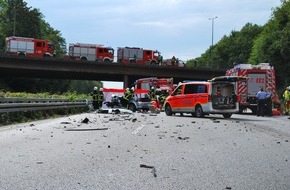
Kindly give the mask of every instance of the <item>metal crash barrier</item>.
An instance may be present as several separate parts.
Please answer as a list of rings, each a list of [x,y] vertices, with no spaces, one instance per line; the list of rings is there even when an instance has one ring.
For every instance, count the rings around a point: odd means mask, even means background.
[[[29,111],[43,110],[54,109],[70,108],[81,107],[86,107],[87,105],[87,101],[85,100],[79,100],[71,101],[67,99],[39,98],[0,98],[0,113],[16,112]]]

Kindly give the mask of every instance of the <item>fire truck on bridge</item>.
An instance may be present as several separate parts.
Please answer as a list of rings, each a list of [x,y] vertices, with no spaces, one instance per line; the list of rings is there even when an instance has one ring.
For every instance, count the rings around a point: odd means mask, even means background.
[[[133,47],[126,47],[122,48],[118,48],[117,53],[117,61],[118,63],[133,64],[152,65],[159,65],[161,58],[160,52],[156,50],[150,50],[141,48]]]
[[[110,47],[107,47],[103,45],[99,44],[85,44],[79,43],[73,44],[69,44],[69,47],[68,58],[73,59],[79,60],[98,61],[109,62],[113,62],[114,58],[114,49]]]
[[[31,38],[11,36],[6,38],[5,49],[5,53],[8,54],[15,56],[37,57],[39,58],[44,57],[53,57],[55,52],[54,51],[54,44],[45,40]]]

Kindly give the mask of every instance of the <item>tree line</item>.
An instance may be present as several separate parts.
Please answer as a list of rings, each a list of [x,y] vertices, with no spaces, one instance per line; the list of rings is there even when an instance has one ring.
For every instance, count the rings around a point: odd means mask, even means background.
[[[290,85],[290,0],[281,0],[281,6],[274,8],[267,23],[262,26],[256,24],[248,23],[245,24],[240,31],[233,31],[228,35],[223,36],[216,44],[209,48],[199,57],[188,61],[188,65],[192,67],[196,66],[212,68],[227,69],[232,68],[235,64],[246,63],[256,64],[261,63],[268,63],[276,69],[276,82],[280,95],[286,87]]]

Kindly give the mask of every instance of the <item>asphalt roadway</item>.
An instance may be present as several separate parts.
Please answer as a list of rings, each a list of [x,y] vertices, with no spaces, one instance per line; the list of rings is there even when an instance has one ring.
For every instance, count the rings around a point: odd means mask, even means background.
[[[158,114],[140,113],[128,114],[100,114],[96,112],[8,126],[0,127],[0,190],[100,190],[176,190],[221,190],[225,189],[242,190],[290,190],[290,119],[286,116],[262,117],[235,114],[228,120],[219,115],[213,115],[202,118],[195,118],[190,115],[183,115],[167,116],[162,112]]]

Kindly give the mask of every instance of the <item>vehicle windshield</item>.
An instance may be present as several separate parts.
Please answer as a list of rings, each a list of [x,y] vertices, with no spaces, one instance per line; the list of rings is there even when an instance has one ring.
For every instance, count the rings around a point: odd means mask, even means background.
[[[113,54],[114,54],[114,50],[112,49],[108,49],[108,53]]]

